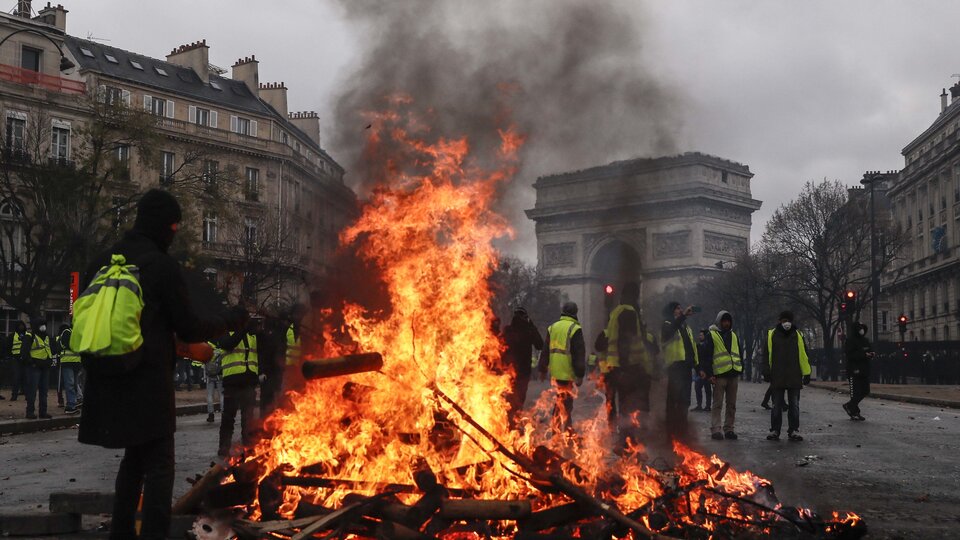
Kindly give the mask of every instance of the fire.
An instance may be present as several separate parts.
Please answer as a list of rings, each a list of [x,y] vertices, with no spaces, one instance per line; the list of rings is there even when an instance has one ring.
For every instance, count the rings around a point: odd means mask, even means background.
[[[548,390],[513,430],[508,422],[506,395],[512,374],[499,364],[501,345],[491,331],[491,291],[487,280],[499,262],[492,241],[513,234],[505,220],[491,209],[499,188],[514,175],[525,136],[509,123],[498,130],[500,144],[489,156],[473,157],[468,139],[433,136],[426,121],[411,112],[412,99],[396,95],[387,111],[370,115],[371,130],[365,152],[377,185],[356,223],[342,233],[340,242],[381,271],[390,303],[384,312],[368,312],[362,305],[342,305],[342,320],[329,311],[323,317],[337,323],[323,326],[321,356],[377,351],[384,357],[381,372],[307,381],[303,390],[290,393],[289,405],[264,421],[266,436],[256,445],[248,462],[257,464],[261,481],[280,475],[309,475],[344,482],[320,487],[282,487],[278,515],[289,518],[303,501],[336,508],[349,493],[377,494],[389,485],[409,485],[428,468],[443,486],[484,499],[533,499],[534,511],[570,501],[559,495],[542,493],[493,441],[554,471],[596,497],[613,502],[624,511],[647,510],[636,517],[652,530],[663,531],[674,522],[713,532],[717,523],[710,515],[757,523],[784,519],[770,488],[769,507],[762,506],[769,482],[748,472],[737,472],[716,458],[704,456],[677,442],[673,446],[680,463],[666,473],[645,466],[645,447],[634,440],[618,457],[611,454],[611,430],[603,406],[574,426],[573,433],[557,434],[536,419],[550,416],[555,397]],[[472,425],[440,395],[458,404],[477,425]],[[835,520],[855,523],[860,518],[851,514]],[[415,502],[414,494],[399,494],[402,502]],[[475,537],[461,532],[444,538]]]

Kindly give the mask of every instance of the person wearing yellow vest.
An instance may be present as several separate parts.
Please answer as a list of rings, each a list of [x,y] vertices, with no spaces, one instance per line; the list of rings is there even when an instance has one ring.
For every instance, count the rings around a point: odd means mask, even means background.
[[[69,325],[61,325],[56,341],[57,345],[60,363],[60,374],[66,400],[65,414],[76,414],[80,412],[79,408],[82,404],[83,395],[79,380],[82,369],[81,359],[80,355],[69,348],[70,339],[72,331]]]
[[[697,406],[691,409],[691,411],[703,411],[708,412],[711,410],[712,396],[712,386],[707,379],[700,377],[700,371],[698,366],[695,376],[694,386],[697,402]],[[700,329],[697,339],[698,358],[701,362],[706,356],[702,352],[709,333],[709,329]]]
[[[221,360],[221,371],[223,390],[223,408],[219,433],[218,456],[225,457],[229,455],[232,441],[236,416],[240,412],[241,442],[246,448],[254,445],[254,415],[256,400],[256,390],[259,380],[259,371],[257,334],[260,330],[259,320],[251,319],[244,332],[235,332],[216,342],[224,353]]]
[[[49,390],[49,371],[53,364],[53,355],[50,345],[50,340],[46,330],[46,324],[40,320],[31,323],[34,333],[26,334],[21,346],[21,357],[26,368],[26,418],[31,419],[42,418],[47,419],[52,418],[47,412],[47,394]],[[35,408],[35,401],[39,402]]]
[[[640,314],[639,303],[639,283],[629,282],[622,287],[620,303],[610,314],[606,329],[607,346],[606,353],[606,373],[603,378],[607,394],[608,417],[614,420],[621,436],[618,445],[623,446],[629,436],[634,442],[639,440],[639,428],[645,429],[650,409],[650,392],[651,380],[657,373],[658,349],[654,336],[647,331]],[[641,424],[636,425],[634,418]]]
[[[222,411],[224,408],[224,399],[221,372],[222,374],[222,365],[223,351],[216,346],[213,342],[207,342],[213,349],[213,356],[210,361],[204,364],[204,378],[206,386],[207,409],[208,415],[206,421],[212,424],[215,420],[215,411]],[[216,393],[219,402],[219,406],[215,408],[214,401],[214,393]]]
[[[795,442],[802,441],[802,437],[798,434],[800,419],[799,401],[801,388],[809,383],[811,370],[802,333],[793,323],[793,312],[783,311],[779,316],[778,325],[767,332],[762,348],[763,357],[766,361],[763,371],[764,380],[769,382],[772,390],[773,406],[771,413],[771,427],[767,440],[779,440],[780,436],[785,391],[787,395],[788,411],[788,439]]]
[[[544,350],[544,340],[535,324],[532,320],[524,307],[519,306],[514,309],[511,321],[503,330],[502,337],[504,348],[501,364],[508,369],[512,369],[513,377],[510,391],[506,396],[507,403],[510,408],[508,419],[511,426],[515,426],[519,414],[525,403],[532,370],[530,359],[534,349],[540,351]]]
[[[573,302],[566,302],[562,307],[560,319],[549,326],[547,330],[547,342],[541,351],[537,368],[540,375],[540,381],[544,380],[548,372],[557,391],[557,401],[554,408],[552,426],[555,431],[572,431],[572,411],[575,394],[574,384],[581,386],[585,372],[585,345],[581,326],[577,318],[578,306]]]
[[[686,323],[686,318],[693,314],[693,306],[681,307],[680,302],[671,302],[665,306],[663,313],[665,319],[661,332],[661,352],[667,375],[667,384],[665,418],[667,432],[674,437],[684,437],[687,433],[687,412],[690,405],[692,377],[692,370],[698,368],[699,362],[698,353],[692,330]]]
[[[736,405],[739,377],[743,369],[742,344],[732,329],[733,319],[729,312],[722,310],[716,316],[716,324],[711,326],[709,334],[704,344],[704,356],[700,364],[700,376],[710,380],[713,385],[713,406],[711,416],[711,437],[716,440],[729,439],[735,441],[738,437],[734,429],[735,425]],[[720,420],[725,406],[722,426]]]
[[[22,345],[25,338],[28,334],[26,326],[23,321],[17,321],[14,330],[9,339],[9,356],[13,370],[12,381],[11,401],[16,401],[20,394],[26,395],[26,369],[22,357]]]

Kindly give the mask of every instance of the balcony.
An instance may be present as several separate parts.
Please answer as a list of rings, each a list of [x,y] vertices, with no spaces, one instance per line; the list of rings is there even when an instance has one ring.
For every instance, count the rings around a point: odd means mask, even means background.
[[[86,84],[82,81],[67,79],[62,77],[43,74],[35,71],[5,64],[0,64],[0,79],[18,84],[40,87],[46,90],[67,94],[80,95],[86,93]]]
[[[3,160],[12,164],[27,164],[31,163],[32,158],[31,154],[22,148],[12,147],[3,148]]]

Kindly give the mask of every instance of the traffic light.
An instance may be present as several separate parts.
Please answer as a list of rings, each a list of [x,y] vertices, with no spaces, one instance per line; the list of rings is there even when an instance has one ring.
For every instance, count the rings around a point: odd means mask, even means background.
[[[851,316],[856,309],[856,291],[852,290],[846,290],[843,294],[839,306],[839,316],[841,320],[844,320]]]
[[[614,296],[614,294],[616,291],[615,287],[611,284],[606,284],[603,289],[604,293],[604,302],[605,308],[608,313],[616,306],[616,302]]]
[[[905,314],[900,314],[898,318],[898,323],[899,329],[901,336],[901,342],[906,332],[909,319]]]
[[[614,286],[610,284],[606,284],[604,288],[604,291],[607,296],[612,296],[615,291]]]

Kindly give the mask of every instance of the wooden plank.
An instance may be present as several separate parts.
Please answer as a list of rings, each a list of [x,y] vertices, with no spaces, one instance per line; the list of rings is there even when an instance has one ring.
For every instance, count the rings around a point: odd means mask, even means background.
[[[67,513],[93,515],[102,514],[110,514],[113,510],[114,494],[91,491],[81,491],[77,492],[54,492],[49,495],[49,511],[53,513]]]
[[[589,511],[583,507],[580,503],[573,502],[538,511],[531,514],[528,518],[524,519],[518,523],[520,530],[527,531],[538,531],[572,523],[598,514],[594,511]]]
[[[172,514],[189,514],[194,513],[200,510],[200,504],[206,492],[217,485],[224,474],[226,470],[220,463],[216,463],[198,480],[193,485],[188,491],[175,502],[172,508]]]
[[[73,513],[43,513],[37,514],[0,515],[0,535],[9,536],[36,536],[69,534],[79,532],[81,528],[81,515]]]
[[[530,516],[532,512],[531,503],[529,499],[513,500],[489,500],[467,499],[443,499],[440,505],[440,515],[445,518],[453,520],[468,519],[491,520],[513,520],[522,519]]]
[[[303,528],[300,532],[293,536],[291,540],[303,540],[310,537],[315,533],[335,524],[340,520],[347,516],[351,512],[361,507],[365,503],[355,503],[343,507],[326,516],[324,516],[311,524]]]

